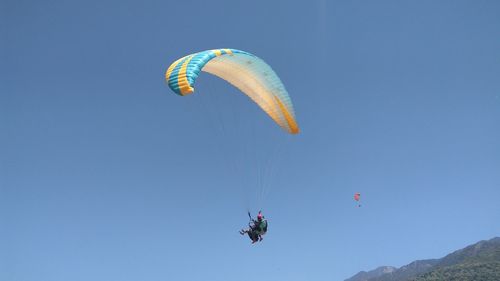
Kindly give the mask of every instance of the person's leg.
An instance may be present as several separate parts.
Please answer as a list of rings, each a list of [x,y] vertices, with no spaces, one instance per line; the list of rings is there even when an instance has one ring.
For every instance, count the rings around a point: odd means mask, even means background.
[[[252,231],[248,231],[249,238],[252,240],[252,244],[258,241],[258,238]]]

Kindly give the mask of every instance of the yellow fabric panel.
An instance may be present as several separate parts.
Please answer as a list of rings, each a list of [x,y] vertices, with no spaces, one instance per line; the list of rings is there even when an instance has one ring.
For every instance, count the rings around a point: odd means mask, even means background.
[[[290,113],[282,102],[275,96],[275,99],[283,113],[286,120],[290,128],[291,133],[293,134],[297,134],[299,131],[298,125],[295,120],[293,116]]]
[[[187,66],[193,57],[193,55],[192,55],[187,59],[186,59],[179,70],[178,79],[179,90],[180,90],[182,95],[185,95],[194,92],[194,88],[192,88],[187,79],[187,73],[186,75]]]
[[[165,75],[166,81],[169,81],[170,77],[170,76],[172,72],[182,59],[186,58],[184,57],[181,58],[177,60],[173,63],[170,66],[167,70]]]

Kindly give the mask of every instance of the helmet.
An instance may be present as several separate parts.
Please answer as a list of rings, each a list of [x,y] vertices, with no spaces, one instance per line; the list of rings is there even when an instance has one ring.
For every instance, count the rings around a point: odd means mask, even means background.
[[[263,219],[263,215],[259,212],[259,214],[257,216],[258,221],[261,221]]]

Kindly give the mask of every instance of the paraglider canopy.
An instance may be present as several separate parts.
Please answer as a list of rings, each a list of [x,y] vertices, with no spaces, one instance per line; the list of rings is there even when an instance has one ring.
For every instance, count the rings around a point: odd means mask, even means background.
[[[360,197],[360,193],[355,193],[354,196],[354,200],[358,201],[359,203]]]
[[[297,134],[299,130],[291,100],[285,88],[280,79],[269,65],[259,58],[254,55],[244,51],[233,49],[215,49],[200,52],[188,55],[179,59],[170,65],[165,74],[165,78],[170,88],[177,94],[182,96],[190,94],[194,92],[194,84],[201,71],[208,72],[225,80],[239,89],[251,99],[281,127],[291,134]]]
[[[361,207],[361,204],[359,204],[360,199],[360,195],[362,194],[358,193],[355,193],[354,196],[354,200],[358,202],[358,207]]]

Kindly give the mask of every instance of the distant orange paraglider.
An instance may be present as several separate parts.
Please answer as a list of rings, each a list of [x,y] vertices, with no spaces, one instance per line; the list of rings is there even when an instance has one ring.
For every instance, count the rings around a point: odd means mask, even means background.
[[[359,204],[360,199],[360,195],[362,194],[358,193],[355,193],[354,196],[354,200],[358,202],[358,207],[361,207],[361,204]]]

